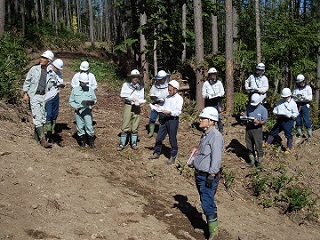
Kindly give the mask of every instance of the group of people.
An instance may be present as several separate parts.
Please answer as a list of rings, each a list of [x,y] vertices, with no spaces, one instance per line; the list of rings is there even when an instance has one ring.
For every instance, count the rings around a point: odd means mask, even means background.
[[[61,72],[63,68],[63,61],[60,59],[54,59],[54,54],[50,49],[41,54],[39,62],[29,70],[23,85],[23,101],[30,104],[33,119],[33,123],[35,128],[34,137],[43,147],[47,148],[51,147],[51,143],[54,141],[53,136],[55,133],[56,122],[59,111],[59,90],[65,86]],[[73,78],[71,83],[72,89],[69,100],[69,102],[74,111],[77,128],[77,134],[79,138],[79,144],[83,147],[86,143],[85,137],[88,136],[88,143],[91,148],[95,148],[94,141],[94,133],[91,109],[96,102],[96,98],[94,90],[97,88],[97,83],[94,75],[89,72],[89,63],[85,61],[80,64],[80,72],[76,73]]]
[[[208,77],[203,85],[202,95],[205,100],[205,106],[199,116],[199,126],[203,131],[199,144],[188,161],[188,165],[195,169],[195,181],[200,197],[202,207],[207,219],[210,240],[216,239],[218,232],[217,208],[215,203],[214,196],[219,182],[222,157],[224,149],[223,130],[223,124],[221,118],[222,106],[221,102],[225,93],[222,82],[217,79],[217,69],[213,67],[208,70]],[[47,137],[54,133],[59,104],[59,88],[65,86],[60,71],[63,67],[63,62],[60,58],[55,60],[52,52],[48,50],[41,55],[39,63],[31,68],[27,75],[23,88],[25,101],[30,101],[37,141],[44,147],[49,147],[48,142],[45,136],[44,126],[46,123]],[[170,79],[170,75],[161,69],[155,76],[155,81],[150,90],[149,95],[151,101],[150,105],[149,132],[148,137],[153,137],[157,120],[160,125],[150,160],[159,159],[162,149],[162,143],[168,134],[171,147],[170,156],[167,160],[167,164],[174,164],[178,153],[177,133],[179,124],[179,117],[182,112],[183,100],[179,93],[180,86],[178,81]],[[287,139],[286,153],[292,149],[293,129],[295,121],[298,136],[302,136],[302,128],[303,122],[307,129],[308,136],[312,138],[312,127],[309,114],[310,103],[312,99],[312,91],[310,86],[306,84],[305,77],[300,73],[296,79],[296,85],[292,94],[289,88],[282,89],[281,94],[282,98],[273,109],[273,113],[277,116],[277,120],[270,132],[266,142],[271,144],[276,136],[283,130]],[[249,103],[245,112],[241,113],[241,119],[246,122],[246,143],[249,154],[250,166],[259,166],[263,160],[263,132],[262,127],[268,120],[268,111],[263,105],[266,101],[266,93],[269,89],[268,78],[264,75],[265,65],[260,62],[256,67],[255,72],[245,82],[245,88],[249,96]],[[74,111],[80,146],[85,146],[87,137],[89,147],[94,147],[94,130],[92,122],[92,109],[97,101],[95,91],[97,84],[95,77],[89,70],[89,63],[85,61],[80,64],[80,72],[76,73],[71,82],[72,90],[69,98],[69,102]],[[129,141],[133,150],[138,149],[138,131],[140,120],[141,106],[146,103],[142,76],[138,69],[133,69],[128,77],[128,80],[122,86],[120,95],[124,103],[120,139],[117,150],[122,151]]]

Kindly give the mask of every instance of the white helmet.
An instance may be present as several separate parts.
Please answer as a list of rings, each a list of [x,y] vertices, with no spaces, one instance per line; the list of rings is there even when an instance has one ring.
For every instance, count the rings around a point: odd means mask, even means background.
[[[141,76],[139,70],[135,69],[133,69],[130,74],[131,78],[133,76]]]
[[[290,97],[292,94],[290,89],[288,88],[283,88],[281,92],[281,97]]]
[[[205,118],[210,119],[217,122],[218,120],[219,122],[219,114],[216,108],[212,107],[207,107],[202,110],[202,111],[199,115],[200,118]]]
[[[297,75],[296,79],[296,83],[299,83],[304,81],[305,79],[304,75],[300,74],[298,75]]]
[[[83,71],[88,71],[89,69],[89,63],[87,61],[83,61],[80,65],[80,70]]]
[[[216,68],[213,67],[208,70],[208,74],[212,74],[217,73],[217,72]]]
[[[250,103],[252,106],[256,106],[261,102],[261,98],[260,94],[256,93],[255,93],[253,94],[252,94]]]
[[[80,73],[79,80],[79,82],[88,83],[89,83],[89,75],[86,73]]]
[[[155,78],[159,80],[164,78],[167,77],[167,73],[163,70],[160,70],[157,74]]]
[[[54,55],[52,51],[48,50],[44,52],[43,52],[41,56],[42,57],[46,58],[51,61],[53,61]]]
[[[61,59],[57,59],[53,61],[52,65],[58,69],[61,70],[63,69],[63,61]]]
[[[263,63],[258,63],[256,67],[257,70],[260,70],[265,71],[265,64]]]
[[[180,85],[179,87],[179,82],[178,82],[175,80],[171,80],[168,84],[177,89],[178,91],[179,89]]]

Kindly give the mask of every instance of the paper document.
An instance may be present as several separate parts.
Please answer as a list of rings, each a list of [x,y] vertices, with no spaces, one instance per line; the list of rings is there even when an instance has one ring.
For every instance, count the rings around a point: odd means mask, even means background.
[[[158,112],[162,112],[164,110],[163,107],[154,105],[153,104],[149,104],[149,105],[152,111],[153,110],[154,110]]]
[[[187,160],[187,164],[189,167],[193,167],[193,163],[195,158],[198,154],[198,148],[194,148],[191,154],[190,155],[189,159]]]
[[[253,117],[241,116],[240,116],[240,120],[248,121],[252,121],[256,118]]]
[[[56,88],[53,88],[53,89],[47,92],[45,96],[45,101],[48,101],[52,99],[57,95],[58,91]]]

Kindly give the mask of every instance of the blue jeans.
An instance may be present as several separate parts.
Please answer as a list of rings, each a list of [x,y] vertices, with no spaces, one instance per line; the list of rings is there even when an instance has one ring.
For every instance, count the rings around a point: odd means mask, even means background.
[[[277,121],[273,127],[270,132],[270,135],[274,137],[277,136],[283,129],[286,138],[288,139],[292,139],[293,137],[292,133],[294,122],[295,121],[291,118],[281,117],[282,118],[278,118]]]
[[[178,117],[172,118],[174,117],[166,117],[161,119],[161,123],[156,140],[154,151],[154,153],[156,153],[160,154],[161,152],[162,147],[162,143],[165,138],[168,133],[169,135],[169,140],[171,147],[171,157],[176,157],[178,150],[177,137],[176,137],[178,129],[179,122],[179,118]]]
[[[198,192],[200,196],[201,205],[204,213],[207,216],[213,217],[213,219],[217,219],[217,207],[215,202],[214,197],[218,184],[219,180],[219,176],[217,174],[214,180],[211,188],[207,188],[205,183],[206,183],[207,176],[197,175],[196,173],[195,177],[195,181]]]
[[[46,122],[51,122],[57,119],[59,110],[59,92],[54,98],[46,102],[45,108],[46,112]]]
[[[307,129],[310,128],[311,128],[311,124],[309,111],[309,107],[306,105],[302,105],[300,106],[300,110],[299,114],[296,119],[296,125],[297,127],[301,127],[302,125],[302,119],[304,123],[304,125]]]

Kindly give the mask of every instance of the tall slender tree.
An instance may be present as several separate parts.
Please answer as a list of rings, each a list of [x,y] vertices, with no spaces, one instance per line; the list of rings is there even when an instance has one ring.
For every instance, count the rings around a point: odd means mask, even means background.
[[[0,0],[0,36],[1,38],[4,33],[5,19],[5,0]]]
[[[139,4],[140,22],[140,30],[141,28],[140,35],[140,62],[143,75],[143,78],[144,82],[148,82],[149,80],[149,67],[145,52],[146,50],[147,42],[144,30],[144,25],[148,24],[147,23],[146,4],[146,0],[141,0]]]
[[[225,3],[226,27],[225,25],[225,56],[226,60],[225,65],[226,70],[225,74],[226,78],[226,110],[229,114],[233,112],[234,104],[234,100],[233,95],[234,95],[233,62],[233,35],[232,31],[233,27],[232,0],[226,0]]]
[[[262,58],[261,43],[261,37],[260,20],[260,6],[259,0],[255,0],[255,13],[256,33],[256,41],[257,57],[257,61],[258,63],[261,62]]]
[[[198,110],[202,109],[204,105],[204,101],[202,97],[202,91],[203,79],[204,73],[203,75],[204,67],[203,69],[204,57],[204,50],[203,31],[202,10],[202,5],[201,0],[193,0],[194,12],[194,18],[195,40],[195,46],[196,72],[196,109]]]

